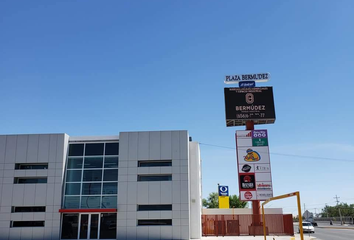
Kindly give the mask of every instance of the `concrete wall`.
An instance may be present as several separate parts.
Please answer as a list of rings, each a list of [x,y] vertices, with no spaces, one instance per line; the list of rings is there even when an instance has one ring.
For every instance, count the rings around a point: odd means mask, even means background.
[[[0,191],[1,195],[0,204],[0,239],[59,239],[60,219],[60,215],[58,211],[61,207],[62,191],[62,184],[65,158],[68,141],[68,136],[65,134],[46,134],[34,135],[4,135],[0,136]],[[27,176],[36,176],[47,177],[47,184],[14,184],[14,177],[24,177]],[[45,220],[45,227],[25,228],[10,228],[10,221],[34,221],[37,220]],[[11,213],[11,206],[46,206],[46,212],[42,213]],[[15,163],[48,163],[48,169],[42,170],[15,170]]]
[[[239,215],[243,215],[252,214],[252,209],[250,208],[244,208],[226,209],[207,209],[203,208],[202,213],[204,215],[233,215],[231,214]],[[265,214],[283,214],[283,212],[282,208],[265,208]]]
[[[195,142],[189,142],[190,149],[189,153],[190,173],[190,234],[190,239],[201,239],[202,235],[201,222],[202,200],[201,177],[201,167],[200,154],[199,143]]]
[[[189,239],[189,218],[190,214],[189,197],[189,165],[188,161],[189,153],[189,139],[187,131],[158,131],[154,132],[121,132],[119,138],[119,146],[120,150],[119,163],[118,187],[117,239]],[[137,174],[172,174],[172,181],[150,182],[137,182]],[[172,204],[172,211],[137,211],[137,204]],[[137,226],[137,219],[172,219],[172,226]],[[172,167],[137,167],[138,160],[172,160]]]

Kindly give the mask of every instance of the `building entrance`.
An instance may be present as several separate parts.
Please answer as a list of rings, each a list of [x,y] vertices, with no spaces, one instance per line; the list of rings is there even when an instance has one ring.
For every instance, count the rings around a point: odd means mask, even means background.
[[[62,223],[61,235],[61,239],[116,239],[116,213],[71,213],[69,214],[63,214]]]

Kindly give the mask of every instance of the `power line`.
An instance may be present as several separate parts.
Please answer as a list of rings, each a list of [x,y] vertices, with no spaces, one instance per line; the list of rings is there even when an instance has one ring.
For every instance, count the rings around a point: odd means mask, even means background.
[[[349,162],[354,163],[354,161],[349,159],[345,159],[329,158],[325,157],[309,156],[304,155],[288,154],[283,153],[269,152],[269,154],[276,155],[292,157],[303,158],[307,158],[332,161],[336,161]],[[200,143],[200,145],[210,146],[215,147],[229,149],[236,150],[236,148],[223,146],[211,144],[204,143]],[[263,153],[265,153],[264,151]]]

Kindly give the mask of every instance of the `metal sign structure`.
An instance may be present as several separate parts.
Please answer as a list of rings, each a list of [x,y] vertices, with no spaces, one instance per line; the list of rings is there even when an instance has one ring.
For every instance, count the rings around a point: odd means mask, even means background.
[[[257,87],[253,88],[224,88],[225,103],[226,121],[226,127],[236,126],[240,126],[245,125],[247,121],[252,121],[256,124],[267,124],[274,123],[276,118],[275,115],[275,109],[274,104],[273,91],[272,87]]]
[[[246,201],[261,200],[265,200],[273,197],[273,188],[271,174],[271,169],[269,152],[268,141],[268,135],[267,130],[247,130],[243,131],[236,131],[236,141],[237,155],[240,199]]]

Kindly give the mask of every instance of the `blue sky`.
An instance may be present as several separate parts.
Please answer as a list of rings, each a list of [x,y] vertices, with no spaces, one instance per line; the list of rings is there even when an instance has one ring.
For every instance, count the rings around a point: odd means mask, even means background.
[[[259,129],[269,129],[270,152],[279,153],[334,158],[329,160],[271,155],[273,183],[275,195],[301,190],[302,202],[311,208],[322,208],[325,202],[333,206],[336,193],[343,202],[354,203],[353,185],[354,151],[352,121],[354,114],[353,97],[354,55],[353,0],[331,1],[318,0],[308,1],[152,1],[0,1],[0,70],[1,134],[65,132],[72,136],[85,135],[114,135],[121,131],[187,129],[196,142],[235,148],[234,132],[242,127],[226,128],[225,123],[223,88],[224,76],[232,74],[270,72],[272,77],[270,81],[260,86],[273,86],[277,119],[274,125],[255,126]],[[232,195],[238,192],[235,150],[201,145],[201,154],[203,161],[203,197],[216,190],[216,183],[229,184]],[[272,207],[283,206],[285,211],[293,212],[296,208],[294,199],[272,203]],[[340,161],[334,159],[345,159],[350,161]]]

